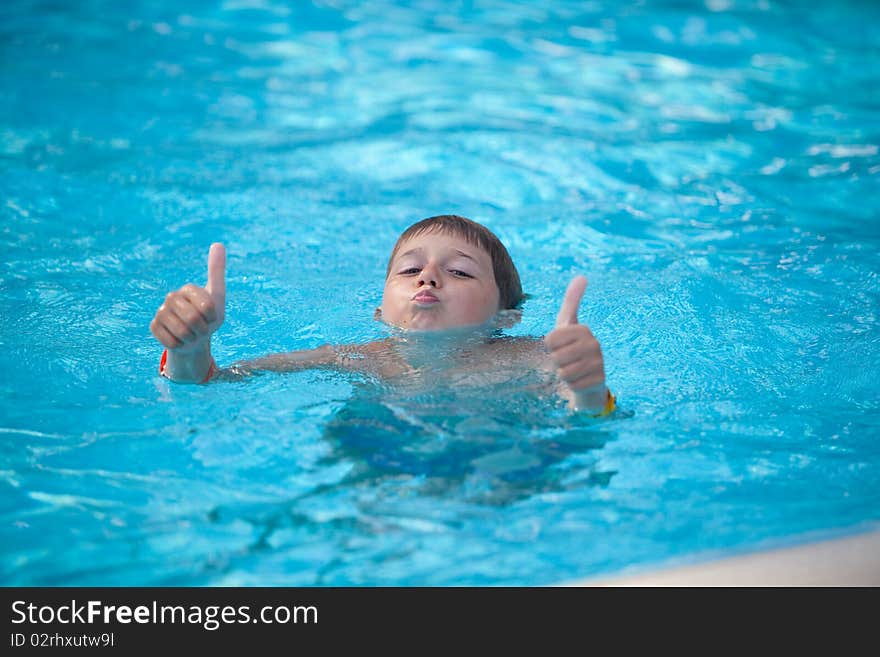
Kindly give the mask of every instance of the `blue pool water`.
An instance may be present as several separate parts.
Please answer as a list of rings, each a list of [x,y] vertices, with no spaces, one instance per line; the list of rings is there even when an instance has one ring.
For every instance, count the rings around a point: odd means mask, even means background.
[[[186,0],[174,2],[8,2],[0,4],[0,338],[5,364],[0,382],[0,583],[7,585],[312,585],[547,584],[802,542],[877,527],[880,520],[880,192],[880,4],[869,2],[804,3],[775,1],[633,2],[307,2]],[[572,416],[551,400],[506,387],[385,388],[353,377],[314,371],[205,386],[174,385],[156,376],[160,350],[147,325],[165,294],[189,281],[204,284],[208,245],[221,240],[229,248],[227,320],[212,343],[221,365],[273,352],[371,340],[385,333],[371,315],[381,297],[385,261],[398,232],[421,217],[460,213],[489,225],[509,247],[530,297],[513,335],[543,335],[551,329],[565,285],[578,272],[591,280],[580,314],[603,345],[608,379],[622,410],[599,423]]]

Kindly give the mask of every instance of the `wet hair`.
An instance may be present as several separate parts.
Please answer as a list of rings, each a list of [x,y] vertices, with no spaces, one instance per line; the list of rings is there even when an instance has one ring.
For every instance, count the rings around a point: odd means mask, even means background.
[[[402,243],[407,240],[430,231],[436,231],[464,239],[469,244],[479,247],[489,254],[492,264],[495,281],[499,291],[500,309],[508,309],[517,308],[525,298],[517,270],[507,250],[495,234],[483,225],[464,217],[455,215],[439,215],[424,219],[410,226],[399,237],[390,255],[386,272],[386,279],[390,275],[391,265]]]

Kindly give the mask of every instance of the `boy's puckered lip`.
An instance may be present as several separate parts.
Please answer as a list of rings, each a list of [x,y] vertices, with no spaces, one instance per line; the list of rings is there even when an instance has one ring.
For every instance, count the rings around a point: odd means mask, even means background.
[[[412,301],[424,303],[432,303],[439,302],[439,299],[435,295],[430,292],[426,290],[421,290],[412,297]]]

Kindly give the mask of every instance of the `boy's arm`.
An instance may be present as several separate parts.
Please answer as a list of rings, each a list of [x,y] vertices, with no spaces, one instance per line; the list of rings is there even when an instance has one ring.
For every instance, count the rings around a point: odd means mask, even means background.
[[[315,349],[272,354],[262,357],[245,361],[240,361],[227,368],[218,371],[215,378],[222,380],[238,379],[261,372],[293,372],[309,369],[323,368],[344,371],[355,371],[361,369],[356,366],[358,361],[351,359],[350,352],[358,351],[358,347],[336,347],[329,345],[324,345]]]
[[[576,391],[561,381],[557,388],[557,392],[561,398],[565,399],[572,410],[587,412],[597,417],[602,417],[613,412],[616,407],[616,399],[605,384],[586,391]]]
[[[573,279],[568,287],[558,316],[555,329],[546,336],[544,341],[549,351],[550,358],[562,383],[559,388],[560,394],[566,399],[573,410],[582,410],[597,415],[606,415],[615,409],[615,399],[606,386],[603,357],[600,345],[588,327],[578,323],[577,312],[587,284],[586,278],[579,276]]]

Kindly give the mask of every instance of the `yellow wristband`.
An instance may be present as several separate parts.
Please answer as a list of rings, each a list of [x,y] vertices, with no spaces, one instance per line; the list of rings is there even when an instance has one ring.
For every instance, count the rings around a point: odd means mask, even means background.
[[[616,408],[616,399],[614,395],[609,391],[611,390],[606,389],[607,393],[605,405],[601,413],[600,413],[594,417],[603,417],[608,415],[613,412]]]

